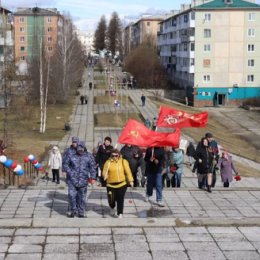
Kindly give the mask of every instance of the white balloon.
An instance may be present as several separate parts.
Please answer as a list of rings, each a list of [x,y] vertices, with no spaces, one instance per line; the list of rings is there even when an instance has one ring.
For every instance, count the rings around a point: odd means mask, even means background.
[[[4,155],[1,155],[0,157],[0,161],[1,163],[5,163],[7,159],[8,158]]]
[[[14,170],[14,172],[17,172],[22,169],[22,166],[18,164]]]
[[[33,154],[29,154],[31,155],[28,155],[29,160],[33,160],[35,158]]]

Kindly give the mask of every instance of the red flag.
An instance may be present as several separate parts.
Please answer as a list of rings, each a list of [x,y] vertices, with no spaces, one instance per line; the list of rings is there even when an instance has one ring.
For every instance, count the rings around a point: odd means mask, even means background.
[[[150,147],[171,146],[179,146],[180,136],[180,130],[176,128],[175,132],[168,133],[158,132],[153,131],[147,128],[142,124],[135,120],[131,119],[126,123],[126,124],[119,137],[118,142],[124,144],[130,144],[140,146]]]
[[[173,109],[175,108],[165,107],[161,106],[160,109],[157,122],[157,126],[162,127],[184,128],[187,127],[205,127],[208,121],[208,113],[206,112],[197,113],[192,115],[184,111]]]

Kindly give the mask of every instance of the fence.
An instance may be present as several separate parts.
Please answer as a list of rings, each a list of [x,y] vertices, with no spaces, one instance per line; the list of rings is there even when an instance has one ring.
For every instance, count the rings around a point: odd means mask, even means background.
[[[10,168],[5,167],[4,164],[0,164],[0,184],[6,186],[19,186],[25,184],[31,183],[37,176],[38,178],[39,171],[34,166],[31,162],[26,162],[28,163],[24,163],[24,174],[20,176],[18,175]]]

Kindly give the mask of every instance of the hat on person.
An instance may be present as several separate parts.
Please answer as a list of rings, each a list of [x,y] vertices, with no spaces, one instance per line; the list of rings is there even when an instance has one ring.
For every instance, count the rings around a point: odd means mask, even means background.
[[[208,138],[213,138],[213,134],[209,132],[205,134],[205,137]]]
[[[72,143],[78,143],[79,142],[79,138],[75,136],[73,137],[72,138]]]
[[[53,146],[52,150],[53,149],[54,150],[58,150],[58,147],[57,146]]]
[[[112,141],[111,137],[108,136],[104,138],[104,141],[106,141],[106,140],[110,142],[111,144],[112,142]]]
[[[84,141],[80,141],[78,142],[77,151],[84,151],[85,149],[85,142]]]

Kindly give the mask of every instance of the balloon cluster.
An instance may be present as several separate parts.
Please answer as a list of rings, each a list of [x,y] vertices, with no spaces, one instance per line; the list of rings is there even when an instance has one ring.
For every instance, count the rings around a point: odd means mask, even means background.
[[[18,162],[11,160],[13,159],[8,159],[5,155],[1,155],[0,158],[0,163],[1,163],[6,167],[12,170],[19,176],[23,175],[24,174],[24,170],[23,170],[21,165],[19,164],[16,163]]]
[[[26,163],[31,162],[35,168],[36,169],[39,171],[43,170],[43,166],[41,165],[42,164],[37,161],[39,160],[36,160],[34,155],[31,154],[29,155],[28,156],[24,158],[24,162]]]

